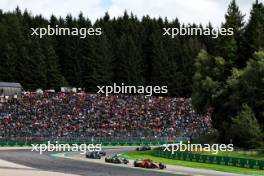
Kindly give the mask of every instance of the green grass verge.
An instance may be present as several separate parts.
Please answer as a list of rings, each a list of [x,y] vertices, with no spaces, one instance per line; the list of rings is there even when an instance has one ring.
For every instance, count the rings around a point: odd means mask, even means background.
[[[232,173],[245,174],[260,175],[264,176],[263,171],[264,170],[259,170],[243,168],[235,167],[231,166],[227,166],[215,164],[211,164],[194,162],[178,160],[167,159],[165,158],[154,156],[153,155],[153,151],[145,151],[143,152],[130,152],[123,154],[123,156],[128,158],[129,159],[150,159],[156,162],[161,162],[165,164],[183,166],[190,167],[194,168],[207,169],[219,171]]]
[[[252,159],[260,160],[264,160],[264,153],[261,153],[257,151],[244,151],[240,150],[242,151],[220,151],[216,154],[213,154],[209,152],[194,152],[192,153],[200,154],[216,156],[223,156],[239,158]]]

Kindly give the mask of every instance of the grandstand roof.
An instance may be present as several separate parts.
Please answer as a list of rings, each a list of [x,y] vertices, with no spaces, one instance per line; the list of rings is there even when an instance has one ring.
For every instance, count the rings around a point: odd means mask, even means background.
[[[22,85],[20,83],[10,82],[0,82],[0,87],[9,87],[18,88],[22,88]]]

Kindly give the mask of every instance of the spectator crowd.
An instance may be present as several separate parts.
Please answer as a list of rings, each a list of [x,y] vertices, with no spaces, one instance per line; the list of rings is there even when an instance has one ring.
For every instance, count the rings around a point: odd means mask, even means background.
[[[156,96],[146,97],[142,95],[118,95],[104,96],[96,94],[83,93],[48,93],[46,92],[42,94],[30,93],[16,98],[12,98],[5,102],[0,103],[0,137],[5,138],[15,138],[19,137],[24,138],[46,138],[50,139],[63,138],[68,138],[72,139],[79,138],[103,138],[123,139],[142,138],[146,139],[151,138],[161,138],[174,139],[178,137],[192,137],[207,132],[211,127],[211,119],[210,114],[204,115],[197,114],[192,107],[191,98],[180,98],[160,97]]]

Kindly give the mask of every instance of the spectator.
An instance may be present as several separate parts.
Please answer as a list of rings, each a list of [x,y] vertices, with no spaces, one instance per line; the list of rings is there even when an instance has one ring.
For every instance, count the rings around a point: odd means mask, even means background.
[[[1,114],[7,114],[0,118],[0,136],[7,138],[21,137],[34,138],[45,138],[49,139],[64,138],[74,139],[79,138],[87,139],[92,137],[95,138],[121,139],[134,138],[143,138],[145,139],[158,138],[174,139],[178,137],[191,137],[208,131],[211,126],[211,119],[209,114],[203,116],[196,113],[192,107],[190,98],[151,97],[126,95],[112,95],[107,97],[101,95],[82,93],[45,93],[41,94],[28,94],[16,99],[10,99],[9,101],[2,103],[1,109]]]

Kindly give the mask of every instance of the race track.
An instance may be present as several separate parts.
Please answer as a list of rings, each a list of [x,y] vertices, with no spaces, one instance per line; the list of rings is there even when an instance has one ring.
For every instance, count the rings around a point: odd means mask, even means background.
[[[0,150],[0,159],[32,168],[35,168],[41,171],[49,171],[70,174],[85,176],[151,176],[168,176],[177,175],[204,176],[238,176],[238,174],[232,174],[214,171],[208,171],[196,169],[175,166],[174,170],[172,170],[172,173],[164,172],[160,172],[154,171],[147,169],[137,169],[126,167],[122,167],[118,166],[92,162],[85,160],[84,155],[70,153],[66,155],[66,158],[62,157],[56,157],[50,153],[46,152],[41,155],[37,152],[32,152],[28,149],[20,149],[18,150]],[[115,149],[111,148],[105,149],[108,155],[122,153],[129,151],[134,150],[134,147],[128,147],[124,148],[117,148]]]

